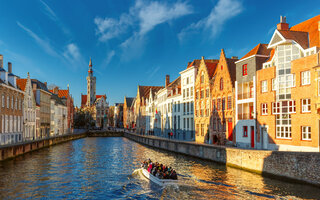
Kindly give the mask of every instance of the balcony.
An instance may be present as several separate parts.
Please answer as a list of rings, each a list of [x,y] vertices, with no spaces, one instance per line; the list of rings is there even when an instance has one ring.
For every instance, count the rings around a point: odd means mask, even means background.
[[[242,114],[238,114],[238,120],[246,120],[253,119],[253,113],[240,113]]]
[[[245,93],[238,94],[238,100],[249,99],[249,98],[253,98],[253,93],[247,92]]]

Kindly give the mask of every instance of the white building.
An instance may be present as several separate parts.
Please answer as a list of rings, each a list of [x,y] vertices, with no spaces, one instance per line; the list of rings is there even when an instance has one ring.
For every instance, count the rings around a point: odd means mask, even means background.
[[[67,107],[57,95],[53,94],[52,93],[51,100],[51,107],[50,105],[51,111],[51,115],[50,120],[51,118],[50,127],[50,136],[56,136],[66,134],[68,129],[67,122]]]
[[[23,122],[24,126],[23,131],[23,140],[25,141],[29,141],[37,139],[36,128],[36,103],[31,82],[29,72],[28,75],[27,79],[17,79],[17,84],[20,89],[25,92],[23,103]]]

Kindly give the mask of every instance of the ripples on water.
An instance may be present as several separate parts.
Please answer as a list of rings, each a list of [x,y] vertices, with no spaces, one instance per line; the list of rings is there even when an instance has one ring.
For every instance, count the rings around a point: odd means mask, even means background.
[[[217,164],[149,148],[124,138],[84,138],[37,151],[0,163],[0,199],[207,199],[302,199],[306,198],[313,199],[320,198],[320,192],[318,188],[299,184],[293,184],[267,178],[251,173]],[[135,169],[140,168],[140,162],[148,158],[173,167],[180,173],[178,186],[168,186],[164,188],[149,182],[139,173],[133,173]]]

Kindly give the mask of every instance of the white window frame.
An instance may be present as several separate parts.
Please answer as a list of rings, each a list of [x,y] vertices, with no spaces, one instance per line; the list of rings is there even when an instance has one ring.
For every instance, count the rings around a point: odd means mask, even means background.
[[[311,111],[311,99],[301,99],[301,112],[304,113],[310,113]],[[306,101],[305,103],[303,102]]]
[[[302,126],[301,129],[301,138],[302,140],[306,140],[310,141],[311,139],[311,126]]]
[[[262,103],[261,106],[261,115],[268,115],[268,104],[266,103]]]
[[[272,81],[272,91],[273,91],[277,90],[276,79],[277,78],[273,78]]]
[[[268,92],[268,89],[267,80],[263,80],[262,82],[261,80],[261,92],[263,93]]]
[[[309,85],[310,83],[310,71],[305,71],[301,72],[301,85]]]

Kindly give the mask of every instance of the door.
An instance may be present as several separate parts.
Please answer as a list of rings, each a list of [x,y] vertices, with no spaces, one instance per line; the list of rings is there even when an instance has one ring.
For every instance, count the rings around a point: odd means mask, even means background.
[[[254,143],[255,139],[254,134],[255,136],[254,131],[254,126],[251,126],[251,148],[254,148],[255,146],[255,141]]]
[[[249,119],[253,119],[253,105],[250,105],[249,110]]]
[[[268,149],[268,126],[266,125],[262,127],[261,127],[262,143],[262,149]]]
[[[228,122],[228,139],[229,141],[233,141],[233,132],[232,119],[229,119]]]

